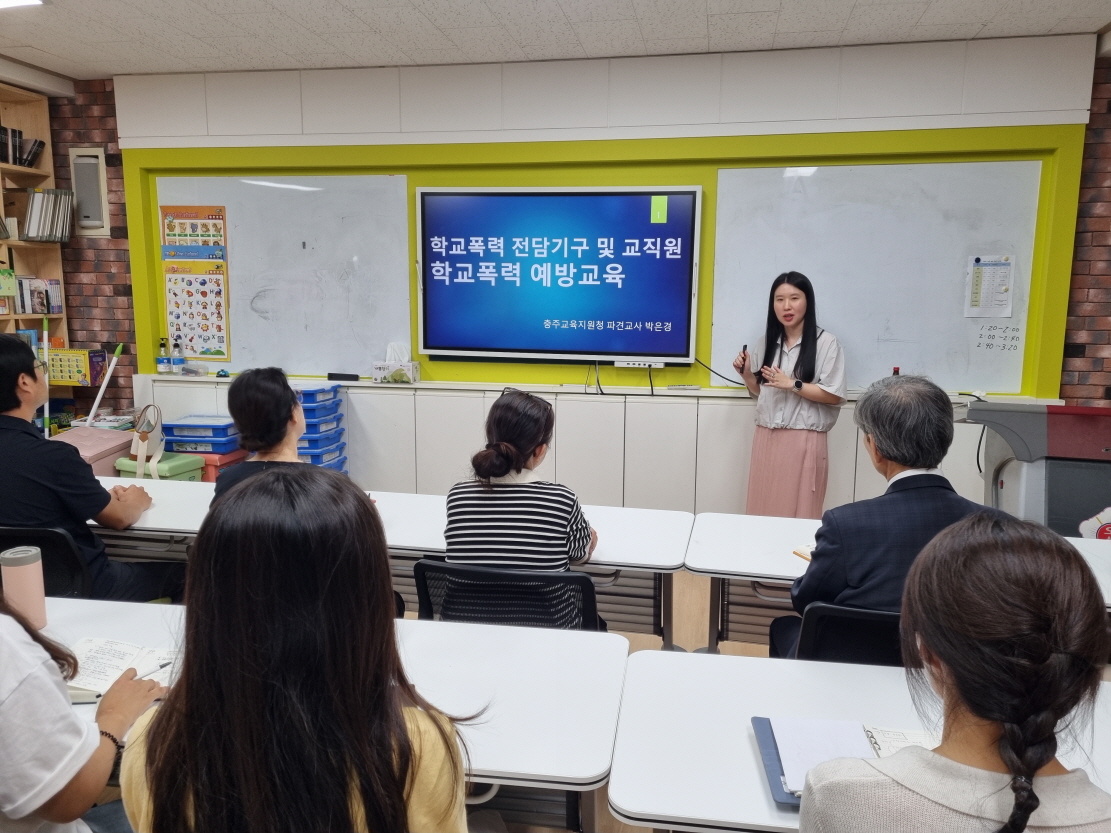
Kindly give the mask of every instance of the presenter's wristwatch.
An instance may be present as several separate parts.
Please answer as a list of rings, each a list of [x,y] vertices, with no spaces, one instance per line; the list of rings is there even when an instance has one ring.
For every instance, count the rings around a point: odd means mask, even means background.
[[[801,393],[803,386],[803,380],[795,379],[793,386],[795,393]]]

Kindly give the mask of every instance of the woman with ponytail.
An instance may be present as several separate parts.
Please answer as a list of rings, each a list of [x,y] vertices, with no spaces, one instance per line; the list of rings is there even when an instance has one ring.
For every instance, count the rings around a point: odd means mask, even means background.
[[[800,831],[969,831],[1083,833],[1111,830],[1111,796],[1092,784],[1082,769],[1068,770],[1057,760],[1058,735],[1075,729],[1089,715],[1111,647],[1105,603],[1091,570],[1070,543],[1040,525],[979,512],[942,531],[917,557],[907,579],[902,608],[902,650],[912,694],[921,713],[932,690],[942,700],[943,742],[932,751],[912,746],[879,760],[840,759],[818,766],[808,774],[801,808]]]
[[[527,392],[507,388],[492,406],[486,422],[486,447],[471,458],[475,479],[454,485],[447,496],[447,561],[456,563],[521,569],[566,571],[571,563],[585,563],[597,543],[597,535],[589,525],[572,489],[540,479],[535,472],[546,456],[554,430],[554,410],[548,401]]]
[[[750,461],[746,514],[821,519],[828,478],[827,434],[835,424],[846,393],[844,353],[836,337],[818,326],[815,294],[809,278],[796,271],[781,273],[773,282],[770,291],[764,335],[758,339],[751,354],[744,348],[734,361],[734,368],[742,377],[751,397],[756,398],[755,430]]]

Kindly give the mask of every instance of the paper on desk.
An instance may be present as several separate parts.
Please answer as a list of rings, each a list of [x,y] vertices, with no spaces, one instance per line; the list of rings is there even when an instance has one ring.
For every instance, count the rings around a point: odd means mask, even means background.
[[[876,756],[881,758],[889,756],[908,746],[919,746],[927,749],[931,749],[939,745],[941,741],[940,737],[930,732],[892,729],[888,729],[865,725],[863,728]]]
[[[95,691],[104,694],[126,669],[135,668],[140,675],[166,686],[171,684],[176,662],[179,652],[175,650],[150,649],[128,643],[107,639],[85,638],[78,641],[72,649],[78,661],[78,674],[69,683],[69,688]],[[167,663],[166,667],[158,668]]]
[[[816,765],[837,758],[875,758],[875,753],[859,721],[771,717],[770,719],[783,770],[786,787],[790,792],[801,793],[804,787],[806,773]]]

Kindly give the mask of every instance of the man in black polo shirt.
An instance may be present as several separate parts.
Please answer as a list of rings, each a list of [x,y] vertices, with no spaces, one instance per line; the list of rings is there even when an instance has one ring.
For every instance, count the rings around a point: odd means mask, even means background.
[[[36,411],[50,397],[45,369],[28,344],[15,336],[0,333],[0,461],[0,525],[19,527],[61,527],[72,535],[88,567],[92,583],[92,598],[145,601],[168,596],[179,602],[183,592],[185,564],[164,562],[136,563],[110,561],[101,542],[86,525],[89,518],[108,528],[123,529],[133,524],[152,503],[149,494],[140,486],[118,486],[109,491],[102,487],[75,447],[67,443],[46,441],[32,423]]]

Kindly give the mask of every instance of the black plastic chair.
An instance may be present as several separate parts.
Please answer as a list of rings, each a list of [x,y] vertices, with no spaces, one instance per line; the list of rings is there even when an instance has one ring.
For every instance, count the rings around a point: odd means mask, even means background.
[[[439,560],[423,559],[414,565],[418,603],[418,619],[595,631],[599,629],[594,584],[587,574],[572,572],[525,571],[455,564]]]
[[[899,629],[900,613],[869,610],[834,605],[820,602],[812,602],[804,611],[796,654],[799,659],[902,667]]]
[[[87,567],[73,538],[67,531],[59,528],[34,528],[0,527],[0,551],[22,546],[34,546],[41,549],[45,592],[46,596],[61,597],[88,598],[91,594],[91,579]]]
[[[395,618],[404,618],[406,608],[404,599],[398,591],[394,591],[395,611]]]

